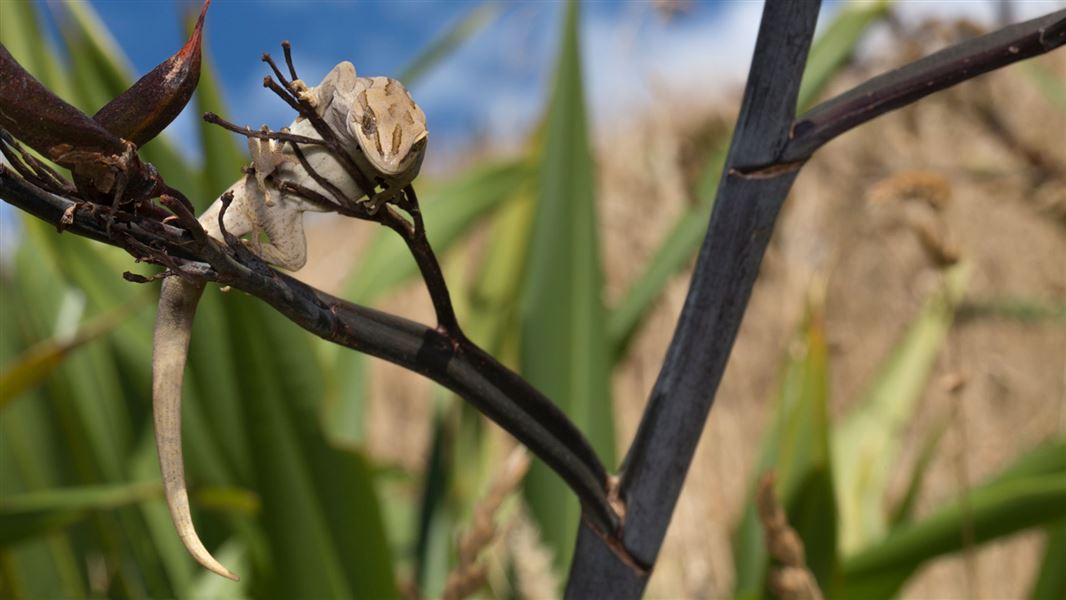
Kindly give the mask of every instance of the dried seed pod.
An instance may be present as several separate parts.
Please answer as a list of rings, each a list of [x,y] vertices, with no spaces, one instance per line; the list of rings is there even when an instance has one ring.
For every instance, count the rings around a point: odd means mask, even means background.
[[[175,54],[157,66],[97,112],[93,118],[110,132],[127,140],[139,148],[156,136],[175,119],[188,102],[197,85],[200,76],[202,33],[206,13],[211,0],[205,0],[193,31],[185,45]]]
[[[72,171],[80,193],[86,200],[113,204],[122,199],[137,199],[149,196],[157,186],[158,175],[151,167],[140,162],[132,145],[107,130],[100,124],[54,94],[18,64],[4,46],[0,43],[0,127],[44,156]]]
[[[12,56],[4,46],[0,43],[0,126],[22,142],[48,158],[69,168],[74,168],[73,159],[62,160],[73,150],[107,156],[124,154],[126,148],[122,140],[76,108],[55,95],[24,69]]]

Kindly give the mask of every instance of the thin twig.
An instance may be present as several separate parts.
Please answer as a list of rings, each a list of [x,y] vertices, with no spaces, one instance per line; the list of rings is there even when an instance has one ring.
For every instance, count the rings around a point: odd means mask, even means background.
[[[841,134],[878,116],[914,102],[931,94],[996,69],[1055,49],[1066,43],[1066,9],[1042,17],[1007,27],[957,44],[895,70],[873,78],[849,91],[818,105],[796,119],[793,129],[793,137],[775,162],[792,162],[806,160],[822,145]]]
[[[269,53],[263,53],[261,60],[268,64],[283,87],[291,92],[291,81],[287,80],[278,67],[272,57]],[[294,81],[297,78],[293,77]]]
[[[399,234],[407,244],[424,280],[436,313],[438,330],[454,341],[457,346],[466,340],[465,336],[461,330],[456,317],[448,289],[442,270],[426,235],[416,195],[412,186],[407,186],[404,190],[408,209],[413,221],[413,228],[407,229],[401,217],[388,211],[378,211],[386,216],[382,222]]]
[[[203,121],[217,125],[246,137],[251,138],[271,140],[308,145],[329,146],[329,143],[321,139],[303,136],[289,132],[254,130],[248,127],[242,127],[224,119],[214,113],[208,112],[203,115]]]
[[[290,42],[288,40],[284,40],[281,45],[283,50],[285,61],[292,79],[294,81],[299,79],[293,62]]]
[[[299,163],[306,173],[321,187],[329,192],[334,198],[337,204],[343,207],[350,208],[357,205],[357,200],[348,198],[338,187],[315,170],[310,164],[299,145],[291,141],[290,146]]]

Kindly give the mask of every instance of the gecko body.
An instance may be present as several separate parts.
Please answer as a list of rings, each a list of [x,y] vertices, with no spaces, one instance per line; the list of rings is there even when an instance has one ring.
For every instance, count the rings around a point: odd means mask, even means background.
[[[424,114],[399,82],[382,77],[359,78],[350,62],[341,62],[316,87],[309,88],[299,83],[300,93],[349,148],[366,174],[385,186],[386,192],[369,198],[332,154],[321,145],[300,145],[309,166],[349,198],[371,202],[374,209],[391,198],[417,175],[428,136]],[[166,501],[179,537],[192,556],[205,568],[235,581],[238,577],[216,560],[202,544],[192,522],[185,481],[181,437],[181,393],[195,308],[204,290],[204,283],[173,275],[163,280],[153,339],[153,407],[157,445]],[[288,144],[249,138],[254,170],[227,190],[234,195],[222,218],[225,230],[236,237],[249,236],[248,247],[266,262],[290,270],[300,269],[306,262],[306,240],[303,227],[303,213],[323,211],[318,205],[278,189],[276,182],[288,179],[328,198],[330,194],[304,170]],[[223,204],[219,198],[200,216],[199,222],[209,236],[222,241],[219,217]],[[290,128],[292,134],[315,138],[320,137],[308,120],[298,118]]]

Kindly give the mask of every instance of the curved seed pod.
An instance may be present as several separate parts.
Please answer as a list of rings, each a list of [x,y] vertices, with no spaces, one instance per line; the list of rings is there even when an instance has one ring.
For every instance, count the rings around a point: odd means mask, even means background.
[[[151,194],[157,183],[157,175],[151,167],[140,162],[132,145],[109,131],[100,124],[54,94],[20,66],[4,46],[0,43],[0,127],[44,156],[72,171],[79,190],[86,199],[96,202],[113,203],[116,199],[144,197]]]
[[[76,108],[55,95],[36,79],[23,69],[4,46],[0,43],[0,126],[24,143],[43,155],[70,169],[74,166],[71,160],[62,158],[73,150],[107,156],[120,156],[125,153],[126,147],[122,140]]]
[[[188,102],[197,85],[200,76],[202,33],[206,13],[211,0],[205,0],[193,31],[185,45],[175,54],[157,66],[97,112],[93,118],[111,132],[139,147],[157,136],[178,115]]]

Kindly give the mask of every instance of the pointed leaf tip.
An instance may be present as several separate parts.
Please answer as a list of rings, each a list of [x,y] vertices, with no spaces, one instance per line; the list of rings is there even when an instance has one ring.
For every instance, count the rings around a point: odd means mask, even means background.
[[[210,5],[211,0],[205,0],[198,17],[193,30],[189,38],[178,54],[184,58],[190,56],[195,55],[197,62],[199,60],[202,44],[202,36],[203,28],[207,11]]]
[[[210,0],[205,0],[194,28],[188,40],[177,53],[158,65],[129,88],[98,111],[93,118],[111,132],[140,147],[158,135],[178,115],[188,102],[198,83],[200,74],[203,26]]]
[[[126,150],[123,142],[79,110],[54,94],[22,67],[0,42],[0,126],[22,142],[47,157],[66,167],[74,168],[73,160],[64,160],[64,156],[71,156],[70,149],[78,150],[83,154],[120,155]]]

